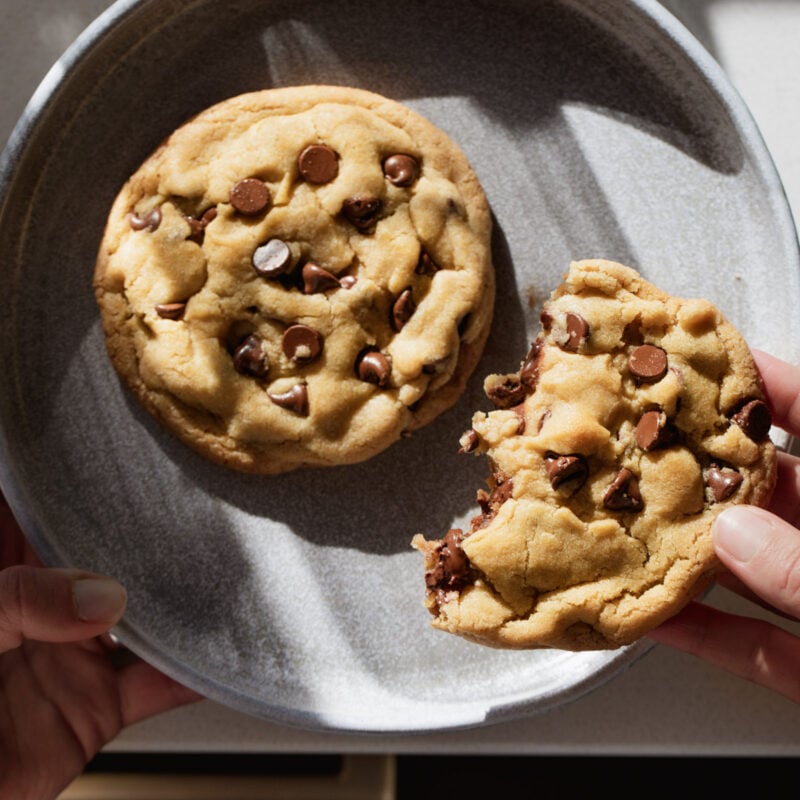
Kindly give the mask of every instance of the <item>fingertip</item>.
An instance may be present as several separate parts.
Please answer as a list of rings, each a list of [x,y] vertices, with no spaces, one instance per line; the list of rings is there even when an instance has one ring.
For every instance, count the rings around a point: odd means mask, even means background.
[[[720,560],[761,602],[782,613],[796,618],[800,613],[800,580],[797,575],[797,565],[800,561],[800,532],[789,523],[765,509],[752,506],[737,506],[728,509],[717,518],[713,531],[715,549]]]
[[[731,559],[744,564],[753,559],[764,547],[772,530],[772,515],[762,509],[751,506],[742,505],[731,507],[722,512],[715,521],[712,531],[715,548],[719,557],[726,561]]]
[[[72,590],[76,615],[80,621],[92,623],[106,623],[110,625],[118,621],[124,612],[127,600],[127,595],[123,586],[113,579],[102,576],[80,577],[73,582]]]
[[[787,365],[781,360],[765,351],[751,348],[751,353],[757,369],[763,379],[767,379],[766,373],[770,373],[774,369],[780,368]]]
[[[123,613],[125,606],[125,591],[117,582],[108,577],[77,570],[17,565],[0,570],[0,653],[18,646],[23,639],[53,642],[79,641],[98,635],[112,626]]]

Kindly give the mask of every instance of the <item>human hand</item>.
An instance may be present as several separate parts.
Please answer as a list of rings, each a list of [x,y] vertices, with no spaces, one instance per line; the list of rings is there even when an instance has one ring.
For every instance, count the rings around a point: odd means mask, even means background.
[[[720,560],[729,571],[719,575],[718,582],[761,606],[790,619],[800,620],[800,458],[779,452],[777,485],[769,511],[751,506],[733,506],[717,517],[713,530],[715,549]],[[767,621],[729,614],[694,601],[650,634],[654,640],[688,652],[741,677],[776,691],[800,703],[800,638]],[[775,424],[794,436],[800,436],[800,370],[764,353],[753,352],[763,379]]]
[[[42,567],[0,495],[0,797],[18,800],[53,798],[80,773],[88,760],[126,726],[200,697],[140,660],[117,668],[112,657],[114,646],[100,638],[122,615],[127,597],[122,586],[110,578],[76,570],[50,569]]]

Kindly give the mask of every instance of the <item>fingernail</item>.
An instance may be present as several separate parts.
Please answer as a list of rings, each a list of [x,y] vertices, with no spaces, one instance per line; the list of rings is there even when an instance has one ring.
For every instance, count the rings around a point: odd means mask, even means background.
[[[73,584],[73,592],[78,616],[81,620],[89,622],[114,621],[119,617],[124,609],[126,601],[126,594],[124,588],[116,581],[106,578],[87,578],[76,580]]]
[[[750,507],[741,506],[728,509],[717,518],[713,531],[715,548],[723,550],[734,559],[741,562],[746,562],[750,560],[760,551],[771,531],[771,523],[769,517],[758,510]]]

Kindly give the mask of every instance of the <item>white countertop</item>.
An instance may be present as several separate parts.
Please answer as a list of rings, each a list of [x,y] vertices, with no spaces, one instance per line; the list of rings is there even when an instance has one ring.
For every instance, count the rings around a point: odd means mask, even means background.
[[[569,705],[542,715],[460,732],[409,736],[362,736],[319,733],[284,727],[246,716],[208,701],[155,718],[125,730],[108,748],[121,751],[224,751],[287,752],[609,754],[632,755],[800,755],[800,710],[797,705],[661,645],[608,684]],[[722,65],[750,108],[776,164],[796,219],[800,219],[800,149],[796,143],[800,124],[800,3],[786,0],[663,0]],[[0,0],[4,25],[0,26],[0,74],[3,78],[0,114],[0,141],[4,143],[32,93],[49,68],[87,24],[112,3],[106,0]],[[751,607],[717,589],[710,601],[727,610],[752,613]]]

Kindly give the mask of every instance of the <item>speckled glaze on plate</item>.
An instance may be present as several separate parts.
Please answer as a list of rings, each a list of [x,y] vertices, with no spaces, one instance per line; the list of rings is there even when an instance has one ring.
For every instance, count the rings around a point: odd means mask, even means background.
[[[408,544],[415,531],[435,536],[469,519],[487,467],[455,450],[474,409],[488,407],[481,388],[484,374],[515,370],[538,324],[538,309],[573,258],[604,257],[627,263],[670,294],[706,297],[717,304],[753,345],[796,360],[800,334],[797,238],[777,175],[750,116],[715,62],[660,5],[649,1],[479,2],[448,3],[287,0],[233,0],[222,7],[213,0],[121,0],[86,30],[45,79],[12,136],[0,166],[0,367],[0,483],[44,561],[114,573],[129,589],[129,609],[116,632],[131,649],[198,691],[244,712],[313,729],[373,732],[431,731],[473,726],[554,708],[600,686],[649,650],[647,641],[613,653],[496,652],[432,631],[424,606],[420,556]],[[365,464],[264,478],[234,474],[205,461],[161,430],[123,390],[106,357],[91,285],[94,258],[110,204],[125,179],[163,138],[195,112],[226,97],[258,88],[317,82],[361,86],[406,103],[449,133],[465,150],[486,190],[496,221],[494,247],[499,289],[495,324],[483,359],[459,404],[428,427]]]

